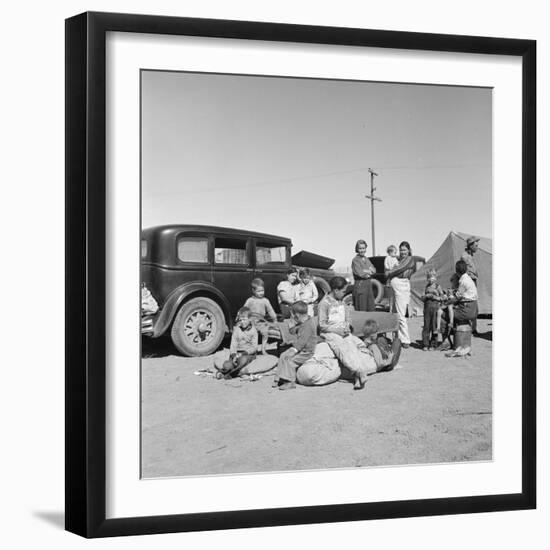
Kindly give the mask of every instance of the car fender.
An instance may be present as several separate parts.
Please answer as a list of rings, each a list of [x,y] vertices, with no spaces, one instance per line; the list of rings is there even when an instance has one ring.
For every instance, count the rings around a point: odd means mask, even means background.
[[[327,281],[324,279],[320,277],[313,277],[313,281],[317,288],[322,291],[324,295],[330,293],[330,287]]]
[[[170,293],[156,319],[153,331],[153,337],[158,337],[165,333],[170,326],[181,305],[190,297],[196,294],[200,296],[213,298],[222,308],[226,321],[228,330],[231,328],[230,306],[228,301],[224,294],[211,283],[204,281],[195,281],[197,282],[186,283],[176,288]]]

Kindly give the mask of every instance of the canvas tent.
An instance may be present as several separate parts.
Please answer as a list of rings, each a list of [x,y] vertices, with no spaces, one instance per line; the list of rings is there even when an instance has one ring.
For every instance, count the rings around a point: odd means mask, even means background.
[[[438,281],[444,289],[450,288],[450,279],[455,270],[455,264],[460,258],[466,247],[466,240],[471,234],[451,231],[435,253],[411,278],[411,308],[414,313],[421,314],[423,309],[423,301],[419,298],[423,295],[426,283],[426,273],[428,269],[435,269],[438,274]],[[480,314],[492,314],[492,239],[480,238],[479,248],[474,257],[479,274],[478,285],[478,301]]]

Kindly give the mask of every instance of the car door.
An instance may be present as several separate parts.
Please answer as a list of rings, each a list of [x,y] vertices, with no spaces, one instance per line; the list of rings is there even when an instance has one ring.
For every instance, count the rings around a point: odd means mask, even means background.
[[[214,285],[222,292],[229,302],[231,314],[234,319],[239,308],[243,306],[245,301],[251,294],[251,284],[254,274],[252,265],[251,252],[252,245],[249,237],[218,234],[214,234],[213,239],[214,254],[212,267],[213,281]]]
[[[265,289],[265,295],[270,301],[276,312],[279,312],[277,296],[277,285],[286,278],[287,271],[290,266],[290,245],[286,243],[268,240],[254,239],[255,263],[254,275],[264,281]]]

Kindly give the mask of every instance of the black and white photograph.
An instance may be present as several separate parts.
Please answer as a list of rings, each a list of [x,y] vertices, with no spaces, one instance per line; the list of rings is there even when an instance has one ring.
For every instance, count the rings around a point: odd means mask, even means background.
[[[493,90],[479,87],[154,70],[140,70],[141,225],[141,475],[143,479],[479,462],[493,460],[492,240],[493,236]]]

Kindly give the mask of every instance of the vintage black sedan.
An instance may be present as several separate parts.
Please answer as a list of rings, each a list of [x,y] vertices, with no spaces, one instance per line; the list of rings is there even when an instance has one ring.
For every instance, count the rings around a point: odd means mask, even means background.
[[[193,225],[167,225],[143,229],[141,240],[141,274],[142,284],[152,295],[158,304],[159,311],[142,324],[142,334],[155,338],[168,333],[179,352],[187,356],[199,356],[211,354],[219,347],[225,335],[231,328],[237,311],[251,294],[251,281],[257,277],[264,280],[266,296],[277,311],[277,284],[285,278],[290,265],[309,267],[321,297],[330,290],[327,281],[336,274],[330,269],[333,259],[303,251],[292,257],[291,252],[292,244],[290,238],[243,230],[211,226]]]

